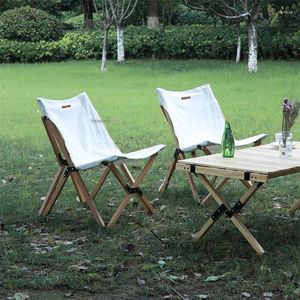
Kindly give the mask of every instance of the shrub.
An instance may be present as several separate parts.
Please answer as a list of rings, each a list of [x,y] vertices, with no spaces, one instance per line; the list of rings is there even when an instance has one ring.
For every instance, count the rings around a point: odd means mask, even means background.
[[[203,11],[190,9],[190,8],[184,5],[180,4],[177,8],[172,19],[172,23],[176,25],[182,25],[203,24],[210,24],[212,23],[212,19],[210,15],[207,12]]]
[[[195,25],[191,26],[172,26],[162,27],[156,30],[152,30],[145,27],[128,26],[125,30],[125,49],[127,58],[203,58],[226,59],[234,59],[236,52],[236,34],[233,27],[216,27],[201,25]],[[99,59],[101,55],[102,45],[103,33],[98,31],[92,32],[72,32],[65,34],[63,38],[57,41],[21,42],[4,39],[0,39],[0,62],[26,62],[49,61],[58,61],[66,59]],[[300,58],[300,30],[296,32],[288,32],[282,33],[271,27],[272,28],[259,28],[258,54],[259,58],[283,59],[290,58]],[[113,29],[109,34],[108,57],[116,57],[116,34]],[[247,32],[246,28],[242,28],[242,54],[245,58],[247,54]]]
[[[0,37],[5,38],[11,40],[23,41],[36,42],[43,40],[55,40],[59,39],[62,35],[62,26],[57,18],[41,10],[28,7],[21,7],[5,11],[0,17]]]
[[[82,14],[79,15],[70,17],[71,18],[66,19],[64,23],[72,29],[79,31],[83,29],[84,27],[84,15]],[[94,14],[93,17],[94,28],[97,30],[99,27],[100,29],[101,21],[99,17],[98,14]]]

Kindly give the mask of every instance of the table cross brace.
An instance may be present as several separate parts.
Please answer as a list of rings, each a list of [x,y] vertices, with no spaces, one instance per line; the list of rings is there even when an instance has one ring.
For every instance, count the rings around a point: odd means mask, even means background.
[[[221,195],[219,190],[213,186],[205,175],[201,174],[196,174],[199,178],[202,183],[212,197],[219,205],[218,209],[214,213],[206,222],[200,230],[193,235],[196,240],[201,239],[218,219],[224,214],[230,219],[256,252],[260,255],[265,252],[261,245],[258,242],[242,222],[237,214],[245,205],[248,201],[263,184],[262,182],[253,182],[253,183],[244,194],[236,203],[232,208],[229,205]]]

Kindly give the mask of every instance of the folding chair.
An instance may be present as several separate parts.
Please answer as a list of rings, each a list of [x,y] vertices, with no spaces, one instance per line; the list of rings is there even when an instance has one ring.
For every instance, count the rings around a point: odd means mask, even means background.
[[[106,226],[95,204],[94,199],[101,188],[110,172],[114,175],[126,193],[126,195],[109,221],[108,226],[115,224],[132,196],[136,195],[143,206],[151,215],[154,211],[153,206],[142,192],[140,186],[145,176],[155,160],[159,151],[165,147],[165,145],[158,145],[141,150],[125,154],[116,146],[108,132],[102,120],[94,108],[86,93],[82,93],[72,98],[63,100],[51,100],[42,98],[38,98],[38,103],[43,115],[42,120],[44,125],[57,160],[59,167],[43,203],[39,211],[39,215],[46,216],[51,210],[66,182],[70,176],[78,196],[82,203],[86,203],[90,209],[98,224]],[[88,190],[79,172],[101,165],[105,166],[97,184],[91,194]],[[124,162],[131,160],[144,159],[148,158],[147,162],[137,178],[135,180]]]
[[[163,193],[167,188],[170,180],[174,172],[177,161],[185,158],[186,153],[191,153],[192,158],[196,156],[196,150],[202,150],[207,155],[212,154],[208,146],[217,145],[221,144],[225,123],[225,118],[209,84],[205,84],[196,88],[184,91],[169,91],[161,88],[157,88],[161,109],[172,131],[176,146],[174,156],[168,169],[167,174],[158,191]],[[234,140],[237,147],[251,144],[260,145],[262,141],[268,134],[260,134],[241,140]],[[200,200],[191,174],[187,173],[187,178],[195,200],[200,204]],[[216,186],[219,191],[227,181],[222,181]],[[206,203],[210,198],[209,194],[201,203]],[[248,182],[242,182],[249,188]],[[213,177],[212,180],[213,183],[217,178]]]

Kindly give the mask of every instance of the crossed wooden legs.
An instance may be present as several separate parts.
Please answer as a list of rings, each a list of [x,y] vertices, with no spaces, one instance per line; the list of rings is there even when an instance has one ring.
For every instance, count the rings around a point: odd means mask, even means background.
[[[179,153],[175,152],[174,157],[172,160],[167,172],[167,174],[165,178],[158,191],[160,192],[164,192],[167,188],[169,184],[171,178],[175,170],[176,164],[179,159],[185,159],[185,154],[181,152]],[[200,203],[200,198],[197,192],[194,181],[191,174],[188,172],[186,172],[186,174],[188,181],[190,187],[194,198],[197,203]]]
[[[134,195],[136,195],[142,205],[148,212],[148,213],[153,214],[155,210],[151,203],[149,201],[142,193],[139,187],[148,171],[151,167],[157,155],[155,153],[148,161],[139,175],[134,181],[134,179],[126,166],[127,165],[121,165],[121,169],[122,169],[130,184],[126,184],[126,181],[114,164],[108,164],[108,167],[115,176],[126,193],[126,194],[119,206],[110,220],[107,227],[109,227],[115,224],[119,219],[122,212],[127,205],[130,199]]]
[[[186,158],[184,153],[182,152],[178,149],[175,150],[174,156],[168,169],[167,174],[163,181],[158,191],[159,192],[164,192],[167,188],[169,184],[171,178],[175,170],[176,164],[178,160],[182,160]],[[206,204],[212,199],[210,195],[209,195],[202,200],[201,200],[197,191],[195,185],[192,175],[190,172],[186,172],[187,179],[194,198],[197,203],[200,204]],[[209,155],[212,154],[208,148],[204,147],[200,149],[204,152],[205,155]],[[220,182],[216,187],[219,191],[227,181],[227,179],[224,179],[226,180]],[[217,176],[212,176],[210,180],[211,183],[215,183],[217,178]],[[192,157],[196,157],[196,153],[195,151],[191,151],[191,155]]]
[[[81,176],[78,171],[69,172],[67,166],[60,166],[55,176],[44,201],[40,209],[38,214],[44,216],[48,215],[62,190],[69,176],[71,176],[74,185],[78,196],[82,203],[86,203],[89,207],[98,224],[105,226],[105,224],[93,200],[93,197],[89,193],[85,185]]]
[[[261,255],[265,252],[261,245],[258,242],[242,222],[237,214],[241,209],[260,187],[261,187],[262,183],[258,182],[254,182],[248,189],[238,202],[231,208],[224,199],[221,195],[219,191],[220,187],[215,187],[211,184],[206,176],[201,174],[197,175],[204,186],[208,191],[213,198],[219,205],[218,209],[215,212],[207,221],[201,229],[201,230],[194,234],[194,239],[201,239],[218,219],[224,213],[234,224],[249,243],[258,254]],[[224,183],[225,185],[224,180],[220,182],[223,187]]]
[[[133,195],[136,195],[145,209],[150,213],[154,213],[154,208],[147,198],[143,195],[141,190],[139,187],[148,171],[151,167],[157,156],[157,153],[151,156],[139,175],[136,180],[133,177],[124,163],[120,165],[121,169],[125,175],[126,179],[123,176],[113,163],[108,163],[98,181],[92,193],[89,193],[81,176],[75,168],[71,169],[64,165],[60,165],[42,205],[39,211],[39,215],[45,216],[49,214],[53,206],[61,192],[69,176],[71,176],[77,194],[82,203],[86,203],[89,207],[98,224],[105,226],[105,224],[95,204],[94,199],[101,188],[110,172],[112,172],[125,191],[126,195],[107,225],[109,227],[116,223],[120,217],[121,214],[124,209]]]

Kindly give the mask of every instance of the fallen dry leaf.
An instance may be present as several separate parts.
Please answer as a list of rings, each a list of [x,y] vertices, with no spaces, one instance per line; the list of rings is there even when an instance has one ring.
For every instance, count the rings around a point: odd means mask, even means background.
[[[197,298],[202,299],[207,299],[208,297],[208,295],[206,294],[200,294],[196,295]]]
[[[141,285],[145,285],[145,280],[141,279],[138,277],[137,280],[138,284]]]
[[[264,297],[268,297],[269,298],[273,296],[273,293],[271,292],[264,292],[263,295]]]
[[[248,298],[252,295],[251,294],[247,292],[243,292],[242,295],[243,296],[247,298]]]
[[[15,293],[12,299],[15,300],[25,300],[30,299],[30,298],[29,294],[28,294],[24,292],[25,293],[19,292],[17,293]]]
[[[226,276],[224,275],[217,275],[219,276],[211,275],[213,276],[209,276],[203,281],[208,282],[215,282],[224,277]]]

